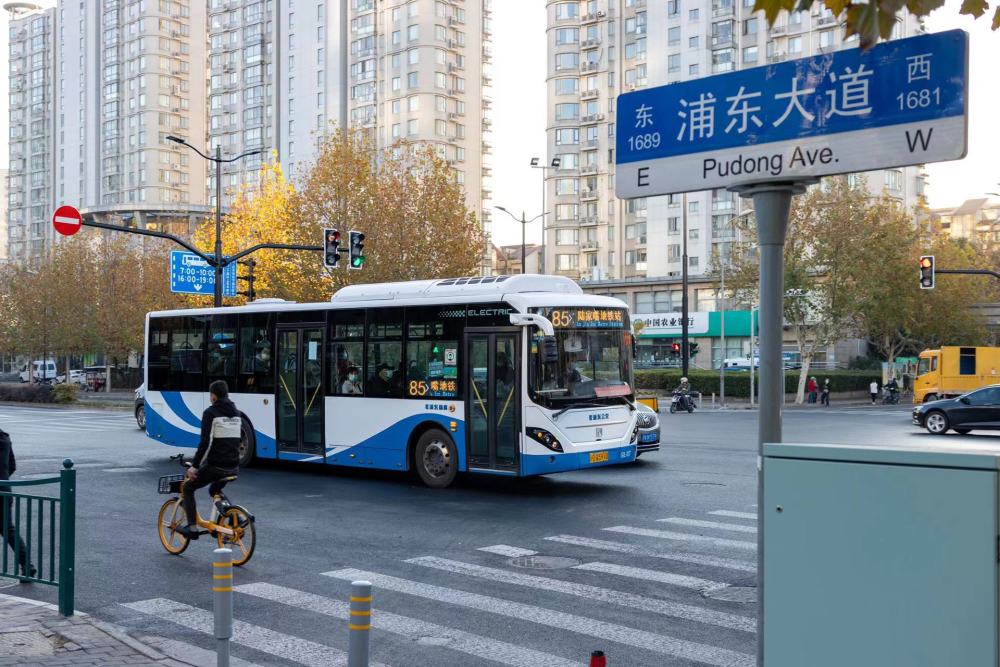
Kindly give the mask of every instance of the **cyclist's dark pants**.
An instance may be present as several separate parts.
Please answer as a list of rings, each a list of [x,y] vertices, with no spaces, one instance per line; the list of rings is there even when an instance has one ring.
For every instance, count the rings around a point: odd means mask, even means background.
[[[196,480],[187,480],[184,485],[183,498],[183,503],[189,525],[194,525],[197,521],[196,501],[194,495],[195,491],[210,484],[209,491],[211,496],[218,494],[227,483],[221,479],[237,474],[235,470],[228,470],[212,467],[205,467],[198,470]]]
[[[4,533],[8,545],[15,555],[15,562],[20,564],[21,570],[26,570],[29,566],[29,559],[24,542],[15,529],[14,514],[14,499],[8,496],[2,496],[0,500],[0,530]],[[10,491],[12,487],[6,486],[0,486],[0,491]],[[0,550],[4,549],[4,545],[0,544]]]

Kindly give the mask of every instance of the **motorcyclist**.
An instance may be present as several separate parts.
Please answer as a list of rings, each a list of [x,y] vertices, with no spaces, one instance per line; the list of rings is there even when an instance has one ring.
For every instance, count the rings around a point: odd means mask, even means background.
[[[688,378],[686,377],[681,377],[679,386],[675,389],[674,393],[679,395],[680,408],[687,409],[690,398],[690,384]]]
[[[887,393],[887,398],[889,402],[894,403],[898,402],[899,387],[896,379],[893,376],[886,384],[884,388]]]

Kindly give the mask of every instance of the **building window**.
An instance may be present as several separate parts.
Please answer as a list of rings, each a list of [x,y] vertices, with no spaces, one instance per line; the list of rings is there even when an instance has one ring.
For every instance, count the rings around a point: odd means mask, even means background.
[[[574,229],[558,229],[556,232],[556,245],[574,245],[578,244],[578,230]]]
[[[558,53],[555,58],[555,68],[557,71],[571,69],[577,69],[579,66],[579,53]]]
[[[557,270],[563,271],[579,269],[579,256],[575,254],[556,254],[557,266]]]
[[[743,60],[744,64],[756,63],[758,60],[758,46],[748,46],[743,49]]]
[[[560,3],[555,6],[555,15],[557,20],[574,19],[579,17],[579,2],[563,2],[565,3]]]
[[[889,190],[898,191],[902,190],[903,175],[901,170],[886,170],[884,173],[884,181],[885,185]]]

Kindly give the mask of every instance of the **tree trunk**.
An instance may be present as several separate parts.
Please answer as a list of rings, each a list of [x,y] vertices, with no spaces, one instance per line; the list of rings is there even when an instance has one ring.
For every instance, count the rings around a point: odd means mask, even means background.
[[[795,403],[800,406],[804,401],[805,389],[809,374],[812,357],[812,351],[802,356],[801,361],[801,367]]]

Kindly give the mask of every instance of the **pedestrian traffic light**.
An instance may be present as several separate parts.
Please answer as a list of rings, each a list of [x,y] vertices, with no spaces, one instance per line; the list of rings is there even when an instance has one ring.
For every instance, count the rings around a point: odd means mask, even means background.
[[[671,347],[671,356],[676,357],[680,356],[681,350],[681,346],[679,342],[674,342]]]
[[[698,342],[688,342],[688,349],[689,357],[693,358],[698,352]]]
[[[358,231],[349,231],[349,269],[362,269],[365,259],[363,253],[365,234]]]
[[[241,280],[247,282],[247,290],[237,292],[237,294],[244,295],[251,302],[255,300],[256,296],[254,285],[255,280],[254,271],[256,263],[254,259],[248,260],[239,260],[238,264],[247,267],[247,274],[244,276],[237,276],[237,280]]]
[[[324,265],[329,268],[337,268],[339,260],[341,237],[340,232],[335,229],[324,229]]]
[[[934,289],[935,285],[935,277],[934,256],[921,256],[919,261],[920,277],[920,289]]]

